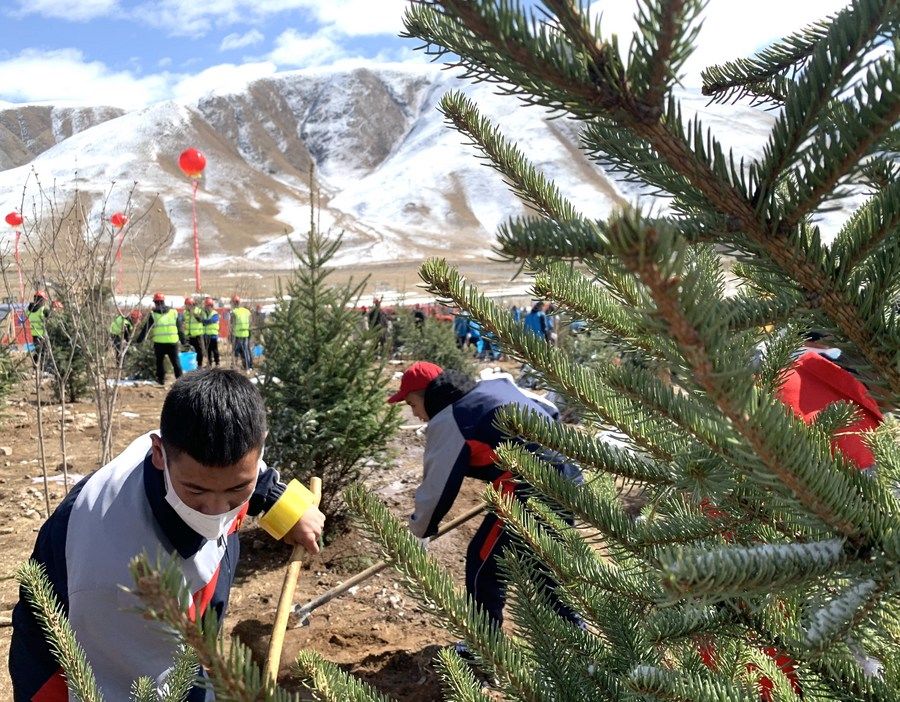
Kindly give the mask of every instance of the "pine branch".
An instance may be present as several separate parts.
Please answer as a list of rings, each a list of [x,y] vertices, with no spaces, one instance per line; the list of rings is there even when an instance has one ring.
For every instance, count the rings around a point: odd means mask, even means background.
[[[592,329],[599,329],[623,346],[631,346],[659,356],[659,347],[667,342],[646,326],[640,314],[633,310],[609,290],[597,284],[572,267],[560,262],[548,264],[535,278],[534,291],[538,297],[552,300],[575,319],[584,320]]]
[[[535,20],[533,16],[526,17],[517,3],[504,1],[497,3],[480,0],[436,0],[432,2],[418,2],[409,8],[404,18],[406,36],[419,38],[427,42],[429,53],[438,56],[453,54],[459,57],[455,65],[465,68],[464,78],[489,81],[500,84],[502,89],[528,102],[542,104],[553,111],[581,105],[588,105],[587,113],[599,108],[617,109],[623,104],[618,77],[623,71],[616,49],[607,45],[584,53],[570,43],[567,36]],[[528,91],[514,86],[529,85]],[[598,52],[602,60],[594,59]]]
[[[469,311],[486,329],[506,341],[506,352],[518,356],[542,374],[549,384],[569,394],[608,424],[616,427],[625,434],[639,447],[655,458],[668,461],[681,441],[676,439],[668,446],[659,443],[659,437],[674,438],[667,430],[667,423],[659,421],[643,410],[609,390],[595,371],[573,364],[564,353],[531,334],[515,323],[510,315],[479,293],[442,260],[433,259],[422,264],[420,275],[429,285],[429,290],[443,298],[450,298],[459,306]]]
[[[564,221],[581,219],[580,215],[571,203],[561,195],[557,187],[526,159],[522,151],[504,137],[497,126],[492,123],[478,111],[474,103],[458,91],[452,91],[442,97],[439,108],[451,125],[470,140],[484,155],[489,165],[504,176],[505,181],[516,194],[539,213],[554,220]]]
[[[856,84],[854,99],[844,110],[833,111],[826,128],[818,132],[797,154],[798,167],[804,176],[790,190],[788,197],[778,207],[784,214],[784,227],[793,227],[804,217],[816,209],[828,198],[835,198],[841,194],[834,187],[878,144],[880,140],[900,119],[900,92],[894,88],[900,83],[900,45],[896,45],[893,55],[878,62],[870,68],[865,79]]]
[[[685,597],[727,599],[738,596],[769,593],[815,581],[833,573],[847,564],[847,556],[844,551],[844,543],[837,538],[829,541],[804,544],[765,544],[749,547],[727,547],[714,550],[670,552],[661,555],[662,581],[666,590],[678,599]]]
[[[767,191],[757,194],[757,203],[770,196],[785,170],[797,162],[798,150],[809,137],[845,76],[853,68],[865,48],[873,41],[896,6],[895,0],[859,0],[854,5],[839,14],[828,24],[825,36],[815,42],[806,69],[785,103],[783,112],[776,122],[758,170],[759,183]]]
[[[715,326],[698,327],[698,323],[708,312],[678,278],[680,267],[672,251],[677,245],[677,235],[661,229],[646,230],[638,223],[622,219],[619,239],[622,255],[652,293],[661,316],[668,323],[668,332],[680,347],[697,383],[720,409],[745,441],[753,462],[778,479],[803,506],[836,531],[857,543],[873,536],[870,507],[860,500],[863,485],[853,470],[836,459],[832,461],[826,440],[800,440],[805,433],[802,424],[788,417],[783,407],[773,399],[761,397],[752,386],[734,388],[734,377],[722,373],[729,367],[722,362],[722,350],[727,342]]]
[[[305,650],[298,653],[297,664],[301,676],[312,691],[315,698],[321,702],[392,702],[392,698],[381,694],[375,689],[352,676],[314,651]]]
[[[491,702],[491,698],[481,691],[481,685],[475,678],[469,665],[452,648],[444,648],[438,651],[438,658],[436,666],[440,675],[446,699],[450,702]]]
[[[804,633],[804,645],[811,649],[823,651],[829,648],[837,641],[844,638],[855,629],[879,607],[892,588],[897,588],[893,574],[878,580],[868,579],[855,582],[844,590],[841,594],[813,613],[812,620]]]
[[[385,552],[386,559],[407,579],[406,584],[412,594],[422,600],[448,628],[466,641],[470,649],[480,661],[493,669],[503,685],[513,695],[528,702],[540,702],[540,684],[530,673],[527,654],[517,643],[491,624],[486,614],[454,587],[436,561],[423,552],[417,540],[387,509],[378,499],[369,494],[359,485],[349,487],[345,494],[348,505],[364,527]]]
[[[733,615],[722,607],[699,606],[692,604],[655,610],[647,619],[648,636],[654,644],[670,643],[675,640],[692,638],[700,634],[708,633],[712,634],[721,632],[725,628],[733,624]]]
[[[861,262],[879,250],[889,250],[900,235],[900,179],[886,184],[860,208],[856,210],[851,218],[844,226],[832,244],[831,251],[838,261],[837,273],[844,280]]]
[[[510,606],[519,630],[527,633],[528,644],[533,652],[538,675],[542,681],[544,699],[591,702],[609,691],[591,675],[592,667],[599,661],[605,662],[610,658],[599,640],[561,617],[552,606],[545,585],[538,566],[526,552],[507,550],[500,560],[502,569],[511,586]],[[605,666],[606,671],[611,674],[610,666]]]
[[[16,573],[16,580],[21,585],[24,595],[47,638],[47,644],[65,673],[67,688],[83,702],[103,702],[104,698],[100,690],[83,648],[78,642],[62,607],[57,598],[43,565],[31,560],[21,566]]]
[[[145,615],[150,619],[166,624],[185,645],[192,650],[200,664],[209,673],[209,682],[219,702],[299,702],[298,696],[267,684],[263,679],[259,667],[254,663],[249,648],[237,640],[231,641],[230,649],[226,652],[224,643],[218,640],[218,623],[214,614],[210,613],[198,622],[190,621],[183,605],[190,597],[178,564],[174,562],[151,564],[147,556],[143,553],[132,560],[130,568],[135,584],[132,591],[143,601]]]
[[[699,0],[642,0],[638,5],[636,16],[638,30],[631,45],[628,78],[634,89],[648,105],[658,105],[661,111],[665,95],[679,79],[679,72],[692,51],[700,26],[697,20],[705,3]]]
[[[724,680],[715,678],[710,675],[706,676],[678,674],[660,667],[644,666],[637,666],[632,672],[627,685],[636,693],[642,695],[645,699],[663,702],[757,702],[759,696]]]
[[[755,87],[781,77],[782,74],[791,69],[796,72],[802,64],[811,57],[817,45],[827,37],[829,29],[835,18],[831,18],[814,23],[800,31],[774,43],[749,59],[742,59],[706,68],[702,73],[703,86],[702,91],[704,95],[713,97],[715,102],[737,101]]]
[[[196,655],[192,649],[183,646],[176,659],[173,667],[166,680],[166,691],[162,702],[181,702],[186,699],[193,686],[202,680],[198,674],[198,661]]]
[[[153,681],[149,677],[143,676],[134,681],[131,690],[131,702],[159,702],[159,697],[156,691],[156,687]]]
[[[608,537],[608,547],[612,549],[624,549],[642,559],[647,559],[649,550],[668,544],[687,543],[707,539],[712,539],[721,534],[723,527],[706,517],[692,515],[660,524],[655,521],[646,521],[636,524],[627,516],[616,498],[597,491],[589,484],[578,486],[560,475],[556,469],[540,460],[522,447],[511,444],[503,444],[496,450],[498,457],[505,468],[522,477],[539,491]]]
[[[722,315],[727,318],[729,327],[732,331],[737,332],[763,328],[767,326],[782,327],[799,313],[798,308],[802,307],[800,296],[789,290],[782,290],[782,295],[776,298],[762,299],[757,297],[739,296],[722,300]]]
[[[602,595],[612,595],[626,598],[631,602],[646,604],[652,603],[662,594],[652,580],[637,573],[629,573],[611,563],[604,563],[597,553],[591,551],[582,540],[574,553],[572,548],[578,536],[563,543],[549,532],[549,526],[540,525],[516,498],[506,497],[491,488],[486,493],[486,501],[527,549],[547,567],[552,578],[562,586],[561,595],[573,609],[602,627],[603,617],[595,611],[596,605],[605,599]],[[578,583],[577,587],[566,588],[569,583]]]
[[[672,480],[671,470],[666,465],[643,457],[628,450],[609,444],[589,435],[585,431],[550,420],[539,414],[515,405],[509,405],[499,412],[497,418],[498,426],[511,436],[520,436],[564,455],[578,463],[584,469],[596,470],[624,477],[644,483],[657,484],[670,484]]]

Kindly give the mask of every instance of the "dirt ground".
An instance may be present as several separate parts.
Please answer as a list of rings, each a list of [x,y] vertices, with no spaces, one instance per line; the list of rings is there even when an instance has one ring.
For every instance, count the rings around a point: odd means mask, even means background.
[[[283,656],[282,681],[288,688],[301,689],[289,666],[301,648],[312,648],[399,701],[420,702],[443,699],[433,661],[438,649],[452,642],[400,587],[393,571],[387,570],[359,588],[355,593],[333,601],[315,612],[307,626],[288,629]],[[25,388],[0,409],[0,623],[0,657],[5,662],[0,673],[0,700],[12,699],[6,664],[11,632],[7,621],[19,594],[11,574],[30,554],[36,534],[46,515],[42,484],[34,395]],[[250,524],[243,533],[241,561],[226,623],[226,629],[250,647],[261,664],[265,655],[289,549]],[[328,545],[320,555],[305,562],[295,601],[301,604],[376,561],[380,554],[358,533],[351,532]],[[368,481],[398,516],[408,515],[421,469],[424,438],[411,428],[401,429],[394,442],[395,460]],[[120,451],[135,437],[156,427],[165,388],[150,385],[123,387],[114,447]],[[96,410],[88,401],[72,404],[65,418],[69,472],[84,476],[96,469],[98,431]],[[52,508],[62,500],[60,434],[60,412],[54,407],[46,409],[43,423]],[[478,525],[477,518],[431,545],[430,550],[462,585],[466,544]],[[476,504],[483,484],[466,484],[448,519]],[[405,425],[421,424],[406,409]]]

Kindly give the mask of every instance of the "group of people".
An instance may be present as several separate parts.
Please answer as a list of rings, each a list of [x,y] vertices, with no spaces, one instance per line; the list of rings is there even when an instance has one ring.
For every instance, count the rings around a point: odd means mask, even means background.
[[[156,363],[156,379],[162,385],[166,380],[165,358],[169,359],[176,379],[182,375],[180,349],[188,344],[196,354],[197,368],[202,367],[205,359],[208,366],[220,366],[219,342],[221,326],[221,316],[212,297],[206,295],[201,306],[192,296],[185,297],[182,312],[169,306],[163,293],[158,292],[153,295],[153,308],[144,318],[136,308],[127,314],[118,313],[112,322],[109,331],[113,346],[118,353],[122,353],[130,341],[141,344],[147,337],[152,341]],[[253,371],[253,357],[251,343],[251,335],[253,314],[242,302],[241,298],[236,295],[231,298],[230,325],[229,335],[234,353],[240,360],[245,370]],[[258,324],[262,324],[261,310],[257,309]]]
[[[502,359],[502,351],[494,335],[484,330],[478,321],[471,317],[468,312],[463,311],[454,318],[453,327],[458,349],[473,349],[475,355],[479,360],[490,361],[497,361]],[[529,312],[525,313],[523,308],[514,305],[510,311],[514,321],[536,336],[552,344],[557,342],[555,309],[552,305],[545,311],[543,301],[536,301]]]
[[[316,553],[324,521],[307,490],[294,480],[287,486],[263,460],[267,415],[257,388],[240,372],[208,367],[179,379],[166,394],[158,428],[135,440],[119,457],[75,486],[39,532],[32,558],[46,567],[53,589],[92,665],[99,685],[108,699],[126,699],[133,679],[146,675],[161,685],[177,648],[169,633],[141,616],[134,598],[121,590],[131,582],[127,563],[140,552],[165,552],[175,558],[193,595],[187,609],[194,618],[212,609],[220,618],[226,611],[238,557],[238,529],[247,516],[260,516],[260,525],[274,537]],[[402,373],[399,390],[385,401],[406,404],[417,418],[427,423],[421,480],[415,494],[408,528],[425,546],[453,505],[466,478],[486,482],[511,499],[527,501],[531,486],[499,464],[496,452],[502,441],[520,442],[572,484],[582,484],[580,468],[560,454],[504,435],[495,422],[499,410],[515,405],[551,422],[560,421],[558,409],[547,399],[518,386],[508,374],[491,371],[478,379],[419,360]],[[812,421],[821,407],[839,400],[851,403],[860,411],[857,422],[833,444],[861,469],[868,469],[875,459],[859,433],[876,427],[882,416],[864,386],[836,361],[835,351],[810,342],[789,372],[778,398],[806,421]],[[21,598],[14,611],[10,664],[15,700],[67,700],[65,682],[32,608]],[[470,541],[466,555],[465,590],[494,626],[502,626],[507,589],[498,563],[503,551],[517,540],[498,516],[488,513]],[[147,328],[161,334],[163,343],[178,336],[179,319],[160,301]],[[582,617],[557,596],[555,584],[545,575],[548,603],[573,626],[584,628]],[[558,518],[571,524],[571,516],[556,506]],[[189,700],[203,700],[205,692],[199,686]],[[470,656],[462,642],[456,651]]]
[[[153,308],[144,316],[138,307],[127,312],[118,311],[109,326],[108,331],[112,346],[120,361],[131,344],[139,344],[149,337],[153,345],[156,364],[156,379],[162,385],[166,380],[165,358],[169,359],[176,379],[182,375],[180,352],[182,347],[189,345],[196,354],[197,368],[202,367],[205,359],[208,366],[219,366],[221,361],[219,349],[221,317],[214,298],[206,296],[200,306],[191,295],[185,298],[182,312],[166,304],[165,294],[158,292],[153,295]],[[51,301],[46,291],[38,289],[24,311],[23,320],[27,320],[32,346],[32,357],[35,365],[43,370],[49,369],[53,362],[48,343],[48,319],[54,310],[63,309],[60,300]],[[242,302],[240,296],[234,295],[231,299],[229,336],[234,355],[239,358],[244,370],[253,371],[252,331],[261,332],[265,318],[259,305],[254,315]]]

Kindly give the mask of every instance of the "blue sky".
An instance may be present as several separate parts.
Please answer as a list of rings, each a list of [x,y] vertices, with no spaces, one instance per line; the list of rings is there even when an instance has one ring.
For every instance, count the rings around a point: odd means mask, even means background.
[[[283,70],[355,63],[361,60],[392,61],[423,61],[423,54],[413,51],[416,41],[398,39],[405,0],[5,0],[0,7],[5,39],[0,54],[0,101],[66,104],[111,104],[133,109],[165,98],[191,102],[210,90],[227,88]],[[776,38],[849,3],[844,0],[710,0],[697,52],[687,67],[686,84],[696,86],[702,65],[748,54]],[[635,0],[596,0],[591,9],[602,12],[607,31],[630,34]]]

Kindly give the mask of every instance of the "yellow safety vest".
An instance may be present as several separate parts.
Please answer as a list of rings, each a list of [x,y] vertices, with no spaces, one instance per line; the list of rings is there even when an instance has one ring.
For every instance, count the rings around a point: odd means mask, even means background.
[[[151,336],[153,343],[164,344],[177,344],[179,340],[177,328],[177,311],[174,309],[170,309],[166,312],[162,313],[156,312],[152,312],[153,320],[153,324],[151,328]]]
[[[185,327],[185,332],[190,339],[204,334],[203,315],[203,309],[196,306],[194,307],[186,307],[184,311]]]
[[[47,314],[46,308],[42,307],[35,311],[26,313],[29,321],[31,333],[32,337],[45,337],[45,318]]]
[[[233,329],[233,336],[236,338],[249,338],[250,334],[250,324],[251,314],[248,308],[242,307],[237,307],[232,310]]]
[[[204,334],[208,336],[218,336],[220,327],[218,319],[215,323],[204,325]],[[204,318],[207,319],[219,313],[214,307],[212,310],[208,310],[204,309]]]
[[[123,334],[124,330],[130,329],[132,325],[129,319],[123,315],[117,315],[110,326],[109,333],[114,336],[119,336]]]

